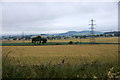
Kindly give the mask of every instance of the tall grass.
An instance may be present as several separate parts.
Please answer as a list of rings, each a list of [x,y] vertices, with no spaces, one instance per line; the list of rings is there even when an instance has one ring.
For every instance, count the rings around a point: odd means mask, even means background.
[[[113,46],[110,46],[112,47],[104,45],[105,47],[98,45],[94,45],[95,49],[88,47],[92,45],[86,46],[77,46],[71,45],[73,46],[53,46],[33,47],[10,47],[6,48],[6,46],[3,50],[3,73],[2,75],[3,79],[6,78],[50,78],[48,79],[55,78],[81,78],[102,79],[120,79],[120,69],[117,64],[116,59],[116,55],[114,55],[116,51],[116,44],[113,49]],[[34,61],[38,59],[35,58],[40,58],[40,61],[36,62],[39,64],[34,64]],[[85,48],[89,48],[88,51],[83,50],[81,50]],[[79,55],[77,54],[82,55],[77,57],[74,55]],[[61,50],[65,52],[62,54],[60,54],[63,52],[60,52]],[[89,53],[90,50],[93,53]],[[19,54],[24,56],[18,56]],[[40,57],[34,57],[36,56],[42,56]],[[99,59],[101,58],[101,55],[103,60]],[[111,59],[113,60],[108,60],[107,62],[107,59]],[[76,50],[72,52],[71,52],[72,50]],[[25,58],[25,55],[29,55],[27,56]],[[48,52],[44,51],[47,50],[48,50]],[[72,56],[69,56],[70,54]],[[33,63],[31,62],[32,60],[33,62]],[[101,52],[96,52],[99,51]],[[60,55],[60,56],[56,56],[59,55]],[[49,57],[52,56],[54,57]],[[104,53],[104,57],[103,55]],[[68,56],[66,56],[67,54]],[[67,51],[68,50],[70,51]],[[95,51],[92,51],[93,50]],[[96,59],[93,59],[94,58]]]
[[[95,78],[93,77],[100,78],[120,78],[120,69],[114,65],[112,64],[106,64],[96,63],[92,64],[88,63],[84,63],[86,64],[81,64],[70,66],[66,64],[64,64],[60,65],[56,64],[58,66],[51,65],[45,66],[47,65],[21,65],[23,66],[19,65],[13,66],[14,65],[7,64],[2,67],[4,67],[3,70],[3,78]],[[113,72],[111,72],[108,70],[112,68],[114,68],[116,69],[111,71]]]
[[[111,78],[116,79],[120,79],[120,69],[115,62],[113,63],[103,63],[97,60],[91,62],[79,63],[75,65],[71,65],[71,64],[64,62],[64,64],[62,59],[61,62],[57,64],[54,64],[54,65],[50,62],[46,64],[39,64],[33,65],[27,64],[25,65],[21,64],[21,61],[16,59],[13,57],[8,57],[10,53],[9,51],[3,58],[3,73],[2,75],[3,79],[6,78],[96,78],[100,79],[98,78],[104,79],[106,78],[107,79]],[[14,62],[15,60],[18,64],[17,65],[13,65],[12,62]]]

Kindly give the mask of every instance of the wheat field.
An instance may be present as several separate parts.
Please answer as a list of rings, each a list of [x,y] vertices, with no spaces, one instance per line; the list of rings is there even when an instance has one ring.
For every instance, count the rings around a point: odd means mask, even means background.
[[[53,45],[55,46],[51,45],[53,46],[4,46],[2,47],[3,53],[2,52],[3,56],[9,51],[10,51],[9,57],[15,57],[16,59],[20,59],[22,63],[22,60],[24,64],[24,61],[29,62],[32,64],[47,63],[50,61],[54,63],[54,62],[59,63],[60,60],[65,59],[66,61],[67,62],[71,64],[76,64],[83,61],[80,60],[88,61],[99,60],[103,62],[106,62],[117,61],[118,51],[118,45]]]
[[[120,78],[119,74],[120,70],[118,66],[117,68],[118,62],[118,46],[120,45],[114,44],[88,44],[86,45],[50,45],[32,46],[2,46],[3,68],[3,78],[46,78],[104,78]],[[115,74],[115,76],[112,75]],[[112,71],[111,69],[112,67]]]

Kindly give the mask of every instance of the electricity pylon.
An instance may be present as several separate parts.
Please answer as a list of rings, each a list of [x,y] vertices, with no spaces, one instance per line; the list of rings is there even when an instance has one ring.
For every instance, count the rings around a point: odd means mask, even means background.
[[[90,32],[90,43],[95,43],[96,42],[95,37],[95,30],[94,32],[95,27],[94,29],[95,25],[96,25],[94,20],[92,18],[90,21],[90,25],[89,23],[91,31]]]
[[[22,32],[22,38],[24,44],[24,32]]]

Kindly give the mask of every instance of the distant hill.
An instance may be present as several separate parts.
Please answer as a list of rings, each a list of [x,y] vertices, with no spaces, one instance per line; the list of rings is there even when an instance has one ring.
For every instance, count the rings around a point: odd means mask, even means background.
[[[72,36],[85,35],[89,35],[90,33],[90,31],[69,31],[65,33],[56,34],[59,36]],[[103,32],[101,32],[95,31],[95,34],[103,34]]]
[[[56,36],[76,36],[85,35],[89,35],[90,33],[90,31],[67,31],[69,32],[62,33],[56,34],[58,33],[54,34],[28,34],[24,35],[24,37],[27,36],[28,37],[37,36],[41,35],[42,37],[53,36],[53,35]],[[15,37],[20,38],[18,37],[23,37],[23,35],[21,34],[17,35],[10,35],[12,36],[8,35],[2,35],[2,37],[0,39],[3,38]],[[95,31],[95,34],[104,34],[104,32]]]
[[[103,34],[120,34],[120,31],[114,31],[112,32],[106,32]]]

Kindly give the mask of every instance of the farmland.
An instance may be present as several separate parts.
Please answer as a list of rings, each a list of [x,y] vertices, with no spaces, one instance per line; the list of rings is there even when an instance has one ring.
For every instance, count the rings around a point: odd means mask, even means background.
[[[79,44],[77,45],[82,44],[120,44],[118,41],[118,37],[112,37],[104,38],[106,37],[102,37],[100,38],[96,38],[96,42],[94,43],[90,43],[90,39],[89,38],[81,39],[73,39],[75,38],[71,39],[60,39],[56,40],[58,39],[53,40],[55,39],[51,40],[48,40],[46,44],[44,45],[68,45],[70,41],[74,42],[71,44]],[[1,44],[0,42],[0,45],[5,46],[32,46],[37,45],[41,45],[43,44],[39,44],[31,43],[31,40],[3,40]]]
[[[117,2],[105,2],[97,1],[99,2],[88,1],[82,2],[78,0],[77,1],[73,0],[64,1],[64,0],[55,1],[43,0],[22,0],[16,2],[12,0],[12,2],[8,0],[1,0],[1,14],[2,12],[1,19],[2,23],[1,27],[0,46],[2,50],[0,52],[1,59],[0,64],[3,64],[0,68],[2,72],[2,80],[7,80],[11,79],[12,80],[21,79],[25,80],[29,78],[30,80],[43,79],[53,80],[51,79],[60,80],[65,80],[63,79],[72,80],[120,80],[120,62],[119,58],[120,54],[120,40],[119,42],[120,34],[118,16],[117,14],[120,14],[119,7]]]
[[[96,42],[99,43],[118,43],[118,37],[98,37],[97,39],[96,37]],[[66,39],[52,40],[48,40],[48,42],[67,42],[71,41],[76,42],[90,42],[90,39],[88,38],[84,39]],[[21,40],[3,40],[2,43],[24,43],[22,42],[27,43],[31,43],[31,40],[23,40],[25,41]]]
[[[88,44],[86,45],[54,45],[36,46],[4,46],[2,47],[3,53],[2,52],[3,56],[3,79],[4,77],[25,78],[119,78],[119,69],[117,63],[118,65],[118,45],[112,44],[107,45],[105,44],[96,44],[92,45]]]

